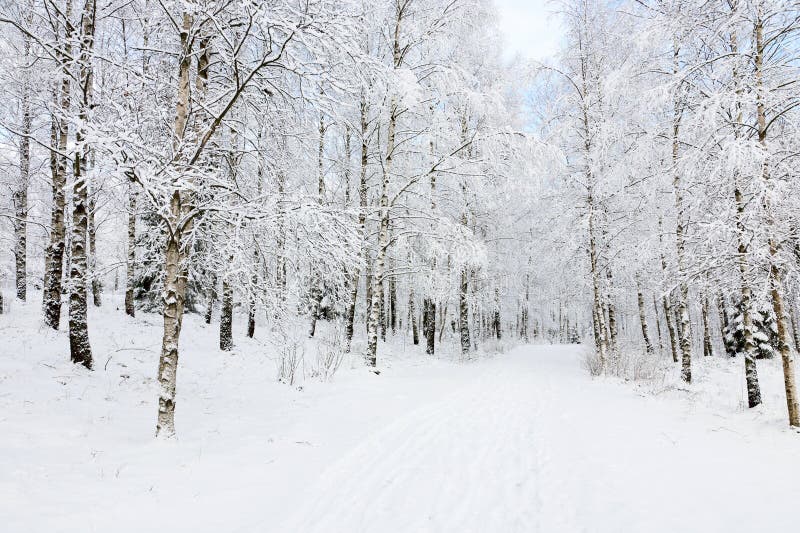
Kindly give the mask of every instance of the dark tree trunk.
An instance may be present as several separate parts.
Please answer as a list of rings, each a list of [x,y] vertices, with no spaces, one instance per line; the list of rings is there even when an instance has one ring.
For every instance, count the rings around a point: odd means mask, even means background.
[[[222,304],[220,322],[220,350],[229,351],[233,348],[232,335],[233,309],[233,290],[229,282],[223,278],[222,287]]]
[[[409,295],[409,319],[411,327],[412,333],[412,340],[414,345],[419,345],[419,334],[417,318],[416,304],[415,299],[415,294],[412,286]]]
[[[212,273],[210,280],[210,285],[208,289],[208,302],[204,319],[206,324],[210,324],[212,320],[213,314],[213,309],[216,301],[217,295],[217,275]]]
[[[129,208],[128,217],[126,272],[125,311],[128,316],[135,317],[135,312],[134,290],[135,276],[136,252],[136,208],[137,200],[133,180],[129,185],[128,198]]]
[[[469,326],[468,292],[469,288],[469,277],[467,267],[462,267],[460,276],[459,299],[459,324],[461,351],[462,356],[466,356],[470,352],[471,344]]]

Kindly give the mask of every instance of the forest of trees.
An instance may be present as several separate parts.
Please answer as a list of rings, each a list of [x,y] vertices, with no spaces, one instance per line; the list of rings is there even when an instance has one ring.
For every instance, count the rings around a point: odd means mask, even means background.
[[[51,328],[67,327],[72,361],[92,369],[94,361],[87,325],[87,307],[109,305],[103,293],[124,292],[124,311],[132,317],[142,311],[163,314],[158,433],[173,434],[182,317],[188,312],[204,313],[207,324],[216,321],[215,308],[220,305],[220,350],[231,350],[238,335],[256,336],[258,327],[279,334],[301,322],[313,338],[318,320],[336,320],[347,352],[355,335],[366,335],[364,359],[369,366],[379,365],[379,338],[407,331],[433,355],[444,335],[460,340],[463,355],[477,349],[482,338],[501,337],[503,325],[529,315],[524,299],[500,315],[501,300],[510,302],[507,273],[526,268],[526,254],[505,255],[506,242],[527,230],[506,202],[535,144],[523,134],[517,98],[503,67],[493,8],[488,1],[352,0],[233,2],[226,0],[171,1],[7,0],[2,3],[2,187],[10,191],[0,213],[9,228],[2,241],[13,245],[13,264],[2,275],[15,283],[18,300],[32,299],[27,287],[43,289],[42,319]],[[246,330],[232,328],[239,311],[248,318]],[[68,324],[60,324],[62,307],[68,310]]]
[[[540,80],[533,98],[543,141],[558,148],[564,159],[547,213],[570,212],[557,236],[569,235],[569,255],[584,258],[577,273],[584,281],[599,372],[608,372],[629,342],[649,353],[666,352],[679,367],[683,382],[693,382],[693,361],[702,356],[736,357],[742,361],[749,408],[762,403],[756,359],[778,357],[782,360],[789,425],[800,426],[793,357],[800,346],[798,311],[800,248],[798,229],[798,104],[800,11],[796,2],[780,0],[660,1],[605,2],[582,0],[565,3],[562,13],[566,31],[565,51],[557,63],[533,67]]]
[[[299,325],[313,338],[320,320],[332,322],[342,335],[341,351],[362,350],[365,364],[379,370],[381,341],[401,334],[433,356],[448,342],[465,358],[490,340],[585,342],[596,350],[597,372],[612,373],[625,352],[675,361],[685,382],[692,382],[693,360],[709,356],[738,358],[744,366],[750,408],[761,402],[757,359],[781,358],[790,426],[800,426],[793,357],[800,346],[800,233],[797,147],[800,7],[787,0],[565,0],[554,5],[566,30],[561,54],[544,62],[505,57],[491,0],[0,0],[0,226],[3,251],[0,280],[20,300],[41,303],[43,324],[68,330],[72,362],[94,366],[88,323],[89,307],[110,306],[109,295],[123,294],[126,315],[148,312],[163,315],[157,433],[173,436],[183,314],[204,313],[206,323],[219,323],[219,350],[232,350],[238,336],[280,335]]]

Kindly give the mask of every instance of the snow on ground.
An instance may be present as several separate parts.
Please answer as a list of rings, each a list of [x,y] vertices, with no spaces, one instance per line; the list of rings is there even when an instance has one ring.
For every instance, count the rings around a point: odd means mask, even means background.
[[[779,366],[774,362],[760,363],[766,405],[754,411],[741,408],[738,361],[699,361],[696,370],[697,383],[685,391],[663,384],[656,393],[608,379],[591,379],[581,366],[578,347],[531,346],[468,364],[428,359],[409,345],[402,356],[397,342],[379,377],[348,362],[328,384],[309,378],[293,388],[275,381],[274,349],[263,341],[236,336],[237,349],[230,354],[217,351],[217,328],[188,315],[182,340],[176,417],[179,440],[165,443],[153,439],[160,323],[156,315],[128,318],[117,309],[92,310],[90,332],[97,365],[93,373],[69,364],[66,334],[40,327],[37,304],[16,305],[0,321],[0,530],[14,533],[183,531],[188,532],[392,533],[397,532],[736,532],[797,530],[794,508],[800,500],[800,436],[783,427]]]

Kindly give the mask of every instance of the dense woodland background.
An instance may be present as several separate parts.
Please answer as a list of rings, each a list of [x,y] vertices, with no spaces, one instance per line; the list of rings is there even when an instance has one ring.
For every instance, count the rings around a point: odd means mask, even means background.
[[[343,354],[359,349],[366,366],[380,369],[382,342],[403,335],[432,356],[453,345],[464,359],[503,338],[523,342],[583,342],[595,349],[587,364],[592,372],[630,376],[645,360],[680,365],[682,380],[692,382],[693,359],[725,356],[744,366],[749,407],[761,403],[757,359],[781,358],[790,425],[800,426],[793,358],[800,345],[798,322],[798,87],[800,8],[785,0],[562,1],[553,5],[565,29],[562,53],[544,63],[506,57],[490,0],[269,0],[0,0],[0,167],[3,312],[15,313],[15,299],[42,302],[41,322],[52,329],[68,329],[72,362],[94,367],[86,308],[123,305],[126,314],[161,313],[164,325],[159,367],[158,434],[173,436],[182,317],[200,312],[208,323],[219,323],[219,349],[232,350],[238,336],[271,336],[280,355],[279,378],[291,376],[297,363],[290,346],[299,329],[313,338],[319,321],[331,322],[338,334],[328,369],[334,371]]]

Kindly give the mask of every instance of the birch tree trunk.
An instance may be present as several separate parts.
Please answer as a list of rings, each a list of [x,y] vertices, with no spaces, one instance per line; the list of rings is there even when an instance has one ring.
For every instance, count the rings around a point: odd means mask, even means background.
[[[126,271],[125,311],[130,317],[135,317],[135,294],[136,250],[137,194],[135,179],[132,175],[128,185],[128,219]],[[142,49],[148,49],[150,40],[149,9],[149,0],[146,0],[142,23]],[[142,90],[146,89],[144,80],[149,76],[149,67],[150,55],[145,53],[142,57]],[[123,18],[123,31],[125,26]]]
[[[286,237],[286,195],[285,191],[286,177],[283,169],[278,169],[277,174],[278,202],[277,224],[276,247],[276,282],[278,294],[278,303],[276,313],[276,319],[280,320],[285,311],[287,294]]]
[[[316,325],[320,315],[320,308],[323,295],[323,284],[320,274],[315,265],[312,265],[312,270],[310,284],[310,316],[309,337],[314,337],[316,329]],[[325,188],[323,160],[324,152],[325,126],[324,116],[320,112],[319,129],[318,162],[318,201],[320,205],[324,205]]]
[[[258,268],[255,268],[251,277],[251,288],[248,297],[248,313],[247,330],[246,334],[248,338],[253,338],[255,333],[256,323],[256,309],[257,305],[256,298],[256,291],[259,286]],[[254,246],[255,250],[254,255],[254,264],[259,264],[259,257],[258,248]]]
[[[679,134],[681,110],[678,88],[675,92],[673,106],[672,141],[672,158],[673,184],[676,212],[676,246],[679,283],[678,300],[679,328],[679,344],[681,355],[681,379],[688,383],[692,380],[691,364],[691,343],[688,304],[688,290],[685,251],[684,202],[680,171],[678,167],[679,149]],[[677,77],[679,50],[677,44],[673,45],[673,75]]]
[[[401,111],[395,96],[390,97],[389,118],[387,132],[387,142],[379,204],[380,221],[377,250],[372,272],[372,285],[373,289],[368,324],[366,361],[369,366],[375,367],[377,363],[377,339],[381,308],[383,303],[383,286],[386,256],[390,242],[389,235],[390,212],[389,199],[389,189],[395,149],[397,120]],[[403,20],[404,10],[398,7],[395,20],[393,35],[393,69],[397,70],[402,65],[403,55],[400,43],[401,27]]]
[[[608,355],[608,342],[606,334],[606,330],[605,319],[601,297],[600,280],[600,275],[598,271],[598,265],[597,248],[594,224],[595,220],[593,194],[589,188],[588,203],[589,210],[588,219],[590,263],[592,277],[593,299],[594,333],[601,372],[605,371]]]
[[[520,326],[521,336],[525,342],[530,342],[529,327],[529,302],[530,298],[529,281],[530,275],[526,272],[525,279],[525,286],[523,306],[521,312],[521,328]]]
[[[369,162],[369,147],[367,114],[368,112],[366,92],[361,91],[361,102],[359,106],[359,119],[361,130],[361,164],[358,183],[358,234],[361,241],[361,258],[366,265],[369,260],[369,244],[366,237],[367,211],[367,166]],[[353,270],[352,285],[350,291],[350,304],[347,310],[347,325],[345,329],[345,353],[349,353],[353,342],[354,325],[356,314],[356,302],[358,298],[358,284],[361,277],[361,269],[357,266]],[[370,280],[368,275],[364,284],[366,294],[370,291],[369,286]],[[370,313],[369,301],[366,310],[366,315]],[[369,322],[369,316],[366,321]]]
[[[125,313],[131,317],[135,316],[134,286],[135,280],[136,252],[136,218],[137,200],[133,180],[130,181],[128,189],[128,213],[127,236],[126,275],[125,308]]]
[[[415,297],[415,292],[412,284],[409,294],[409,317],[412,333],[412,341],[414,345],[419,345],[419,332],[418,327],[416,306]]]
[[[391,262],[392,268],[392,275],[388,278],[389,292],[388,302],[389,312],[388,322],[393,336],[396,336],[397,324],[397,289],[396,276],[394,272],[394,261]]]
[[[50,238],[46,254],[43,299],[44,322],[50,327],[58,331],[60,323],[64,258],[66,243],[65,214],[66,208],[65,194],[67,166],[66,156],[69,130],[69,121],[68,116],[71,106],[71,74],[70,70],[74,29],[71,19],[72,15],[72,0],[66,0],[63,19],[64,25],[63,45],[59,47],[57,52],[61,70],[60,88],[54,90],[53,98],[54,107],[60,108],[61,117],[53,115],[51,129],[51,146],[56,147],[51,153],[52,190],[53,200]]]
[[[501,304],[499,290],[498,288],[495,288],[495,300],[493,322],[493,327],[495,335],[497,340],[501,340],[502,336],[501,313],[500,308]]]
[[[642,293],[641,283],[637,280],[637,301],[642,334],[645,345],[646,351],[649,354],[654,354],[654,349],[649,334],[646,316],[646,311],[643,292]]]
[[[796,306],[790,304],[789,315],[793,334],[794,342],[794,346],[796,351],[800,351],[800,331],[798,322],[797,317]]]
[[[213,311],[214,307],[217,297],[217,289],[218,281],[216,273],[211,273],[210,278],[210,284],[208,288],[206,312],[205,315],[204,320],[206,324],[211,324],[213,316]]]
[[[92,106],[93,81],[93,69],[92,62],[95,22],[95,0],[86,0],[81,15],[80,56],[79,76],[82,92],[79,111],[79,118],[82,125],[76,133],[76,143],[78,147],[75,155],[74,176],[70,273],[69,330],[71,360],[91,369],[93,364],[88,332],[87,303],[87,249],[88,203],[87,192],[89,180],[88,169],[89,148],[86,144],[87,133],[85,126],[89,119],[89,112]]]
[[[21,134],[19,150],[20,169],[18,183],[12,199],[15,210],[15,216],[13,225],[15,237],[14,255],[15,259],[15,273],[16,297],[22,301],[27,299],[27,234],[28,194],[30,167],[30,138],[32,127],[31,104],[31,89],[30,74],[26,66],[30,63],[31,40],[30,35],[24,34],[22,59],[26,67],[22,73],[21,122]],[[32,9],[29,18],[33,15]]]
[[[703,292],[701,306],[702,306],[701,310],[703,330],[703,347],[704,357],[708,357],[713,356],[713,344],[712,346],[709,318],[709,302],[707,294]]]
[[[192,193],[175,189],[172,194],[166,222],[169,226],[166,240],[163,303],[164,326],[161,353],[159,361],[158,378],[160,388],[156,435],[165,438],[175,437],[174,417],[176,384],[179,352],[178,347],[183,318],[187,281],[187,271],[183,264],[187,255],[186,244],[182,241],[184,232],[188,234],[192,228],[192,218],[183,218],[188,214],[193,202]],[[175,120],[173,125],[176,149],[185,136],[189,110],[190,90],[190,74],[193,43],[188,36],[192,25],[192,17],[187,11],[182,14],[182,25],[180,34],[181,50],[179,65]],[[207,70],[199,69],[197,80],[201,94],[205,88]]]
[[[358,228],[361,244],[361,258],[365,264],[368,260],[368,243],[366,239],[367,192],[368,142],[368,110],[366,94],[362,90],[360,104],[360,130],[361,142],[359,188],[358,187],[359,201]],[[350,353],[354,331],[354,324],[360,277],[361,272],[359,267],[355,267],[351,280],[351,291],[346,320],[345,341],[345,353]],[[369,292],[369,277],[365,282],[365,292]],[[368,305],[365,311],[369,314],[370,309]]]
[[[435,355],[436,329],[436,302],[434,297],[430,294],[426,294],[423,299],[423,311],[422,315],[423,329],[423,335],[426,341],[426,354],[431,355]],[[430,172],[431,214],[436,213],[436,172]],[[432,280],[436,269],[436,258],[432,257],[430,264]],[[434,142],[432,139],[429,143],[430,156],[432,160],[434,155]],[[434,231],[433,223],[430,231]]]
[[[756,347],[754,337],[752,314],[752,294],[750,284],[747,277],[748,265],[748,239],[745,224],[745,214],[746,206],[738,172],[734,171],[733,177],[734,201],[736,212],[737,264],[739,272],[743,323],[745,380],[748,397],[748,405],[751,409],[762,402],[756,362]],[[743,115],[739,99],[742,91],[737,65],[734,65],[732,76],[737,86],[736,92],[737,124],[742,123]],[[733,32],[730,36],[730,45],[732,53],[739,54],[737,34]],[[737,139],[740,133],[738,125],[734,126],[734,135]],[[727,309],[722,311],[727,315]],[[736,355],[734,349],[732,355]]]
[[[95,217],[96,209],[96,190],[89,191],[88,202],[87,222],[88,240],[88,271],[91,282],[92,298],[94,307],[100,307],[102,302],[102,282],[98,276],[97,267],[97,246]]]
[[[777,257],[779,249],[771,203],[771,189],[767,139],[767,131],[766,106],[764,101],[763,64],[765,51],[763,15],[763,3],[759,0],[756,5],[754,64],[758,141],[764,153],[761,176],[765,186],[765,193],[763,203],[764,216],[767,228],[770,262],[769,281],[774,313],[777,321],[778,347],[782,360],[789,425],[793,427],[800,427],[800,411],[798,404],[794,364],[794,355],[791,351],[786,312],[782,294],[783,276]]]
[[[722,339],[723,348],[726,355],[730,356],[734,356],[735,352],[726,338],[729,327],[729,319],[726,307],[726,301],[721,292],[717,294],[716,302],[718,310],[720,327],[720,332]]]
[[[234,303],[233,288],[225,277],[222,282],[222,304],[220,320],[219,337],[219,345],[221,350],[226,351],[232,350],[233,346],[232,336],[233,308]]]
[[[388,187],[395,140],[395,131],[397,116],[397,105],[392,99],[390,115],[387,154],[381,188],[380,204],[380,223],[376,258],[373,263],[373,269],[371,274],[372,282],[371,304],[368,325],[366,361],[369,366],[375,367],[377,363],[377,352],[378,330],[381,325],[381,311],[383,296],[383,276],[387,250],[389,243],[388,227],[389,223]]]
[[[461,267],[459,289],[459,334],[462,357],[466,356],[469,352],[471,348],[471,344],[469,326],[469,310],[468,306],[469,274],[467,267]]]
[[[380,304],[379,315],[380,330],[381,340],[385,342],[386,339],[388,315],[386,312],[387,305],[386,304],[386,299],[387,295],[385,278],[384,276],[384,281],[380,283],[378,296]]]

